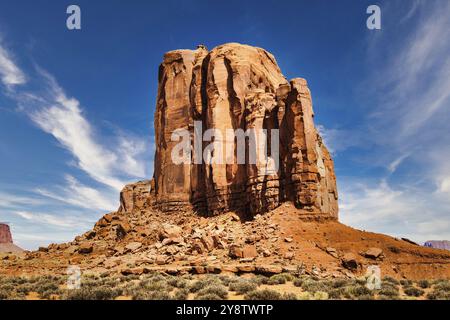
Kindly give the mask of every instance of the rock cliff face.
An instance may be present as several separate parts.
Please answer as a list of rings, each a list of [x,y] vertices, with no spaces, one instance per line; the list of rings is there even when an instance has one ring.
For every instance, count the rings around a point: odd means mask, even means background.
[[[291,201],[307,215],[322,215],[338,219],[337,193],[333,162],[314,125],[311,95],[306,80],[297,77],[288,82],[282,74],[273,55],[263,49],[234,43],[230,43],[215,48],[209,52],[202,45],[196,50],[177,50],[166,53],[159,70],[159,85],[155,116],[156,149],[154,177],[154,190],[157,203],[162,210],[168,211],[180,206],[190,206],[200,212],[211,215],[229,211],[238,211],[252,215],[274,209],[285,201]],[[272,157],[252,163],[248,160],[255,147],[246,139],[243,146],[236,138],[226,135],[227,129],[248,131],[248,129],[265,130],[267,154]],[[185,129],[189,134],[189,143],[192,148],[189,163],[173,163],[172,153],[179,141],[172,141],[172,135],[176,129]],[[203,154],[210,146],[212,141],[216,148],[210,156],[218,156],[221,147],[226,160],[220,163],[203,161]],[[208,129],[218,130],[222,135],[208,136]],[[245,150],[245,162],[238,161],[241,149]],[[274,153],[275,143],[279,144],[278,153]],[[227,153],[224,146],[231,146],[231,152]],[[197,143],[199,136],[203,138],[203,142]],[[273,162],[280,164],[274,167]]]
[[[9,226],[6,224],[0,223],[0,244],[13,243],[12,237]]]

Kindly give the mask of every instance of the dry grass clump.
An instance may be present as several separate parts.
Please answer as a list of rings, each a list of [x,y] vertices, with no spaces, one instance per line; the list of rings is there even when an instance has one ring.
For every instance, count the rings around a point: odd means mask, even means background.
[[[441,279],[433,281],[433,285],[432,288],[433,290],[426,295],[426,298],[430,300],[450,300],[450,281],[445,279]]]
[[[249,292],[245,294],[244,299],[247,300],[281,300],[282,296],[279,292],[272,290],[268,289],[264,289],[262,290],[257,290]]]
[[[213,283],[215,284],[210,284],[203,288],[198,291],[195,297],[196,300],[224,300],[228,298],[228,288],[221,284],[217,284]]]
[[[256,290],[258,286],[255,282],[249,280],[243,279],[239,279],[238,277],[237,281],[231,282],[229,285],[229,289],[239,294],[244,294],[248,292]]]

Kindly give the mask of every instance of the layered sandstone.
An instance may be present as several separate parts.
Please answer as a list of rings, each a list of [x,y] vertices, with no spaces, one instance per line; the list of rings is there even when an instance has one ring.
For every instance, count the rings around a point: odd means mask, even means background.
[[[209,52],[202,45],[196,50],[177,50],[166,53],[159,70],[159,85],[155,116],[156,151],[154,177],[156,201],[160,208],[167,211],[180,206],[191,206],[198,211],[211,215],[228,211],[240,211],[252,215],[273,209],[285,201],[291,201],[307,215],[322,215],[337,219],[338,214],[336,182],[334,173],[333,162],[314,125],[311,95],[306,80],[297,77],[288,82],[281,72],[273,55],[263,49],[234,43],[230,43],[215,48]],[[225,133],[227,129],[237,130],[260,129],[266,130],[268,158],[251,163],[237,161],[240,143]],[[189,131],[192,162],[176,164],[171,158],[173,149],[180,142],[170,139],[177,128]],[[208,163],[200,159],[212,141],[222,147],[232,145],[231,160],[224,163]],[[279,141],[279,154],[270,154],[274,135]],[[244,146],[247,159],[254,150],[247,138]],[[215,129],[224,134],[204,137],[208,129]],[[198,143],[197,136],[203,137],[204,142]],[[201,128],[195,127],[194,122],[201,123]],[[273,162],[279,162],[278,167],[274,166]]]

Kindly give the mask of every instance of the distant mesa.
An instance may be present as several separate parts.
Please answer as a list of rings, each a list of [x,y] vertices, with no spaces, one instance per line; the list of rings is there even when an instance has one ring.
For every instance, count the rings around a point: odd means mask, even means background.
[[[429,240],[431,241],[426,241],[424,244],[425,247],[427,247],[439,249],[450,250],[450,241],[446,240]]]
[[[14,244],[13,241],[12,236],[9,225],[6,223],[0,223],[0,253],[16,253],[23,252],[24,250]]]

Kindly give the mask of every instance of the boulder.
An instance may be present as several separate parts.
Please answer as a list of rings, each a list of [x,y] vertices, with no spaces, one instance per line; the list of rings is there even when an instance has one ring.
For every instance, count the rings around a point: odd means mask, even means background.
[[[93,252],[93,247],[92,243],[83,243],[79,245],[78,249],[78,253],[83,254],[89,254]]]
[[[344,267],[351,270],[355,270],[358,268],[358,264],[359,264],[356,256],[352,253],[346,253],[342,258],[342,263],[343,267]]]
[[[327,247],[326,250],[326,252],[335,258],[338,258],[339,257],[338,253],[336,249],[331,247]]]
[[[365,253],[364,251],[364,255],[366,258],[373,259],[377,259],[381,257],[383,253],[383,250],[379,248],[373,247],[371,248],[369,248]]]
[[[229,256],[234,259],[243,258],[243,250],[241,246],[236,244],[231,244],[229,248]]]
[[[204,235],[201,239],[201,241],[206,249],[209,251],[210,251],[214,249],[214,241],[212,237]]]
[[[128,251],[134,252],[140,248],[142,247],[142,243],[138,242],[132,242],[128,244],[125,247],[125,249],[130,250]]]
[[[182,228],[181,228],[178,226],[170,224],[164,223],[163,223],[159,232],[159,236],[160,240],[162,240],[168,238],[177,238],[181,236],[182,234]]]

